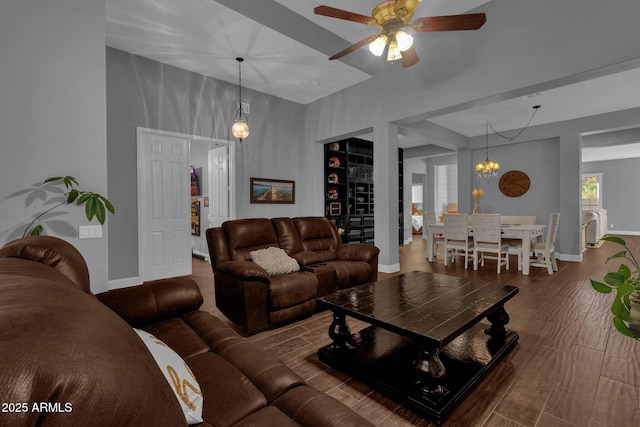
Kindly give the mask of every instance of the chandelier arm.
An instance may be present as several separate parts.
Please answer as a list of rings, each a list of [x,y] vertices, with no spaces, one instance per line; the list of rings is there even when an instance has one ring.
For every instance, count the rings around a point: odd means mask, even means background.
[[[534,111],[530,118],[524,127],[517,132],[517,134],[511,137],[508,136],[503,134],[498,131],[488,122],[487,121],[488,125],[494,133],[502,138],[507,140],[512,141],[518,138],[529,126],[535,116],[537,112],[540,107],[540,105],[533,107]]]

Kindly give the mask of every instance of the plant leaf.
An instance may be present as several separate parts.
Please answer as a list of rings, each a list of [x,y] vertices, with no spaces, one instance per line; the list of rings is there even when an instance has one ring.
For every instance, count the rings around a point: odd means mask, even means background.
[[[608,258],[607,258],[606,262],[607,262],[612,259],[617,258],[623,258],[626,256],[627,252],[628,251],[622,251],[613,255]]]
[[[616,287],[620,286],[626,282],[626,281],[625,277],[621,274],[616,272],[610,272],[605,275],[604,280],[608,285]]]
[[[608,236],[601,238],[601,240],[608,241],[619,244],[623,246],[626,246],[626,241],[621,238],[614,236]]]
[[[52,177],[47,179],[42,183],[45,183],[54,182],[59,180],[63,180],[63,177]]]
[[[80,192],[81,196],[78,199],[76,203],[79,206],[83,205],[85,203],[90,199],[91,195],[91,193],[84,192]]]
[[[41,225],[37,225],[37,226],[30,230],[31,231],[27,234],[30,236],[38,236],[42,233],[43,229],[43,226]]]
[[[613,319],[613,323],[617,331],[624,335],[635,339],[638,340],[639,338],[635,336],[625,323],[625,322],[617,317]]]
[[[103,196],[99,196],[100,198],[104,203],[107,210],[113,214],[115,213],[115,209],[109,200]]]
[[[627,281],[631,276],[631,271],[627,265],[623,264],[619,266],[618,273],[621,274]]]
[[[611,293],[612,289],[611,287],[603,283],[595,281],[591,278],[591,284],[594,289],[598,292],[604,294]]]
[[[89,197],[86,202],[85,209],[85,213],[88,220],[91,221],[96,214],[95,199]]]
[[[93,200],[96,207],[96,217],[99,223],[103,225],[106,220],[106,212],[105,207],[101,200],[97,197],[96,196]]]
[[[626,321],[630,321],[630,310],[628,304],[625,304],[625,297],[634,290],[632,286],[628,284],[626,284],[617,288],[616,296],[612,304],[611,309],[612,312],[616,317]]]
[[[74,189],[73,189],[68,193],[67,197],[67,201],[66,199],[67,204],[71,204],[76,200],[79,195],[80,194],[78,190]]]

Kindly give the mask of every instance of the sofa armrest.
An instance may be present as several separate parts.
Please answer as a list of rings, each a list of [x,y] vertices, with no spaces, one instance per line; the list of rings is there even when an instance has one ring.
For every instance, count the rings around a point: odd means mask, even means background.
[[[260,281],[269,284],[271,280],[269,275],[266,270],[255,263],[250,261],[228,261],[219,263],[216,270],[227,275],[232,277],[237,280],[244,281]]]
[[[338,247],[336,253],[337,259],[341,260],[370,262],[375,257],[379,254],[380,250],[376,246],[359,243],[348,243]]]
[[[188,312],[198,310],[203,302],[203,297],[196,282],[186,277],[179,277],[152,281],[131,287],[111,290],[96,295],[98,299],[134,327],[141,327],[174,317],[179,317]]]

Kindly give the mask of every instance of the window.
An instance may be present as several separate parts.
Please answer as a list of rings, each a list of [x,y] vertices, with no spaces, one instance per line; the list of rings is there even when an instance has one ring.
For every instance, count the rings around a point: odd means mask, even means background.
[[[582,174],[582,188],[581,192],[582,210],[593,210],[602,209],[602,172],[597,174]]]

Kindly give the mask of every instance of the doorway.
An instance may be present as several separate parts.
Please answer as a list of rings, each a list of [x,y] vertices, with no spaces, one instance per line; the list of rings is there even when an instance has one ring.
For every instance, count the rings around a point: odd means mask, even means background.
[[[195,231],[192,220],[192,203],[190,169],[192,161],[190,155],[194,144],[208,143],[213,147],[224,148],[227,154],[223,157],[226,162],[226,183],[219,188],[226,187],[227,191],[215,194],[215,199],[211,194],[209,166],[202,182],[208,182],[200,196],[203,201],[210,206],[224,199],[229,217],[235,214],[235,197],[232,184],[233,167],[231,166],[233,157],[233,142],[143,128],[137,128],[137,146],[138,162],[137,166],[138,212],[138,268],[140,279],[145,281],[192,274],[193,239],[197,237],[202,240],[209,221],[208,215],[198,226],[199,236],[194,236]]]

